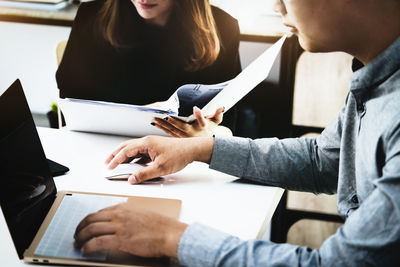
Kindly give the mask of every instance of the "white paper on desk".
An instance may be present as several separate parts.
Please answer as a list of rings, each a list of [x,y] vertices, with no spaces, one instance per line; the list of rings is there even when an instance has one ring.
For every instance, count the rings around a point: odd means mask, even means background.
[[[171,110],[164,110],[140,106],[122,104],[106,102],[85,100],[67,98],[59,100],[59,105],[65,118],[67,128],[70,130],[99,133],[141,137],[147,135],[161,135],[168,136],[163,131],[150,124],[154,117],[163,118],[169,115],[178,114]]]

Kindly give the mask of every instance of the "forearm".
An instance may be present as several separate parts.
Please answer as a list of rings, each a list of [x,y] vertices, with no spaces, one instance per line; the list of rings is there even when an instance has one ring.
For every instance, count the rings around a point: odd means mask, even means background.
[[[176,221],[171,220],[168,224],[164,224],[165,229],[166,230],[162,231],[164,235],[162,245],[162,254],[173,259],[177,260],[178,258],[178,250],[179,242],[184,232],[188,226],[187,224]]]
[[[390,197],[385,197],[386,193],[397,191],[389,188],[377,189],[361,207],[351,215],[344,225],[332,236],[325,241],[319,249],[313,249],[287,244],[277,244],[262,240],[253,240],[243,241],[233,236],[218,231],[199,224],[190,225],[182,235],[178,249],[178,255],[180,263],[185,266],[363,266],[367,265],[376,266],[396,266],[399,261],[397,252],[400,240],[399,211],[399,201],[398,192]]]
[[[311,139],[289,139],[279,140],[275,138],[268,138],[255,140],[233,137],[225,137],[217,136],[215,143],[210,168],[218,170],[236,176],[249,179],[266,184],[278,186],[290,189],[317,192],[324,192],[331,193],[335,191],[337,186],[337,177],[336,160],[329,158],[328,154],[319,150],[320,147]]]
[[[313,251],[309,250],[305,247],[300,247],[288,244],[277,244],[263,240],[253,240],[243,241],[236,237],[199,224],[193,224],[186,229],[180,241],[178,249],[178,255],[180,264],[186,266],[258,266],[299,266],[308,263],[310,264],[306,266],[318,266],[319,254],[317,250]]]
[[[191,153],[190,153],[193,160],[194,161],[198,161],[203,162],[209,164],[211,160],[212,153],[214,146],[214,141],[215,143],[214,137],[196,137],[192,138],[186,138],[187,146],[191,148],[190,149]]]

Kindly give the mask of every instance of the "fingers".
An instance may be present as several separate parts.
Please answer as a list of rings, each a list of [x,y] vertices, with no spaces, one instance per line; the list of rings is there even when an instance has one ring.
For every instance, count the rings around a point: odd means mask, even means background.
[[[205,118],[202,114],[199,108],[193,107],[193,112],[196,118],[196,124],[188,124],[188,123],[172,117],[168,117],[168,120],[164,120],[159,118],[154,118],[155,124],[156,127],[162,130],[168,134],[174,137],[188,137],[197,135],[207,126],[207,122]]]
[[[109,169],[111,170],[114,169],[120,164],[126,162],[129,158],[130,160],[137,157],[138,156],[142,156],[139,152],[139,148],[136,146],[131,145],[133,146],[129,148],[127,146],[125,147],[117,153],[109,163],[108,168]]]
[[[128,142],[125,142],[123,143],[108,156],[105,162],[105,164],[109,164],[111,161],[120,151],[121,150],[125,147],[126,147],[127,143]]]
[[[164,171],[156,164],[152,165],[150,165],[142,169],[136,173],[134,175],[130,176],[128,181],[132,184],[138,184],[150,179],[168,174]]]
[[[135,161],[136,164],[140,164],[143,165],[151,162],[151,161],[150,157],[146,155],[146,156],[141,157],[139,160]]]
[[[120,242],[117,236],[115,235],[104,235],[92,238],[82,245],[81,252],[84,254],[91,253],[97,251],[108,249],[119,249],[119,246]]]
[[[112,206],[95,213],[91,214],[87,216],[81,221],[77,227],[74,235],[75,241],[74,245],[78,248],[81,247],[82,253],[88,253],[104,249],[112,249],[118,247],[118,243],[113,234],[117,231],[116,227],[111,223],[112,219],[112,215],[111,210],[115,209],[116,206]]]
[[[75,236],[74,235],[75,241],[74,246],[78,248],[79,248],[85,243],[89,240],[96,237],[106,235],[111,235],[115,233],[117,229],[116,230],[114,225],[109,222],[96,222],[88,225],[78,232],[77,232]]]
[[[209,116],[205,117],[210,120],[211,121],[212,121],[217,124],[220,124],[222,122],[223,118],[224,107],[219,107],[221,108],[218,108],[214,114],[214,115]]]
[[[190,126],[185,122],[175,119],[171,117],[168,117],[168,121],[158,118],[154,118],[155,123],[156,122],[155,126],[168,134],[173,137],[188,137],[189,128]]]
[[[105,210],[102,210],[102,211],[91,214],[85,217],[78,225],[75,232],[75,236],[76,236],[78,232],[79,232],[88,225],[92,223],[99,222],[106,222],[111,221],[112,217],[109,212],[105,212]]]
[[[194,108],[193,106],[193,114],[195,115],[197,122],[199,126],[199,127],[203,128],[205,127],[207,122],[206,121],[199,108],[195,106]]]

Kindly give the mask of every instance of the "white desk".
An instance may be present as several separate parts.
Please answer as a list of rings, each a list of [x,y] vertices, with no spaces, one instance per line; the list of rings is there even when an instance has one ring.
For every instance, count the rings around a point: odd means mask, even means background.
[[[47,128],[37,128],[47,157],[69,167],[70,171],[65,175],[54,178],[58,190],[109,193],[115,194],[182,199],[181,221],[187,223],[199,222],[244,239],[262,238],[283,192],[281,188],[235,183],[231,183],[238,178],[215,171],[210,170],[206,164],[196,162],[191,164],[181,171],[175,174],[166,176],[165,181],[159,184],[131,185],[124,181],[110,181],[102,177],[105,166],[103,162],[110,152],[122,142],[129,138],[94,134],[72,132],[65,130],[58,130]],[[18,260],[9,235],[4,223],[4,218],[0,218],[0,257],[6,260],[6,266],[25,265]]]

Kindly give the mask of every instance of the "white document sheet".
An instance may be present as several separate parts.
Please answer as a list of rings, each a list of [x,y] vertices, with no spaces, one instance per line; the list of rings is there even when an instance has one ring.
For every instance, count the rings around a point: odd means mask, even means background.
[[[67,98],[59,100],[59,106],[65,118],[67,129],[77,131],[100,133],[138,137],[149,135],[160,135],[167,136],[167,134],[150,124],[154,117],[163,118],[177,113],[139,106],[86,100],[72,99]]]
[[[225,107],[225,112],[232,107],[261,82],[268,77],[274,63],[281,50],[283,44],[287,36],[284,36],[249,65],[235,78],[201,110],[204,115],[210,115],[214,114],[215,110],[220,107]]]

